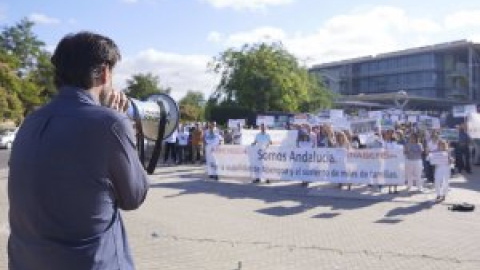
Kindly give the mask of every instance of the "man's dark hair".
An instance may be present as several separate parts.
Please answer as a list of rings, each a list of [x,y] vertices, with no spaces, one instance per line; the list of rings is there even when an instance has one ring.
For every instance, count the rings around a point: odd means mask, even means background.
[[[51,61],[55,68],[55,83],[57,87],[68,85],[88,89],[92,87],[101,74],[102,67],[106,66],[111,70],[121,58],[119,50],[116,44],[110,38],[97,34],[89,32],[81,32],[74,34],[70,34],[64,37],[58,45],[51,59]]]

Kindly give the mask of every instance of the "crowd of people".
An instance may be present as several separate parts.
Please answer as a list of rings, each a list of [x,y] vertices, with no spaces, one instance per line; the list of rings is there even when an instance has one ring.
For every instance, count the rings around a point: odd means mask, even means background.
[[[405,156],[405,184],[409,193],[415,185],[417,191],[422,192],[427,183],[434,184],[438,201],[444,200],[448,190],[448,180],[454,173],[471,173],[470,150],[471,139],[466,132],[466,128],[464,124],[458,126],[458,140],[450,141],[440,138],[439,130],[433,129],[428,130],[420,129],[413,124],[408,123],[391,128],[365,134],[354,134],[347,130],[334,129],[331,124],[313,125],[290,125],[288,129],[298,130],[296,146],[300,148],[330,148],[363,149],[381,148],[388,149],[403,149]],[[206,124],[197,123],[180,124],[178,128],[170,137],[165,140],[165,148],[163,162],[167,164],[203,164],[205,160],[205,147],[209,145],[230,144],[240,144],[241,132],[241,127],[220,129],[214,121]],[[257,135],[253,144],[265,147],[272,144],[272,142],[265,125],[261,124]],[[260,182],[260,179],[254,179],[254,182]],[[340,188],[345,186],[339,183]],[[219,179],[216,175],[211,177]],[[305,181],[303,185],[309,185]],[[352,185],[348,184],[349,190]]]

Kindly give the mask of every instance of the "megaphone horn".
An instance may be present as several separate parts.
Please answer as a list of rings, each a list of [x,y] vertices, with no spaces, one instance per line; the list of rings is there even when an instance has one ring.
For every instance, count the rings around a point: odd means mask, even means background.
[[[178,105],[169,95],[163,94],[156,94],[149,97],[144,101],[133,98],[129,98],[130,105],[127,111],[128,117],[134,121],[137,131],[137,147],[139,151],[139,157],[143,165],[144,164],[145,158],[145,152],[144,139],[155,141],[154,149],[147,168],[147,173],[152,174],[154,171],[160,155],[161,149],[162,141],[170,136],[177,129],[180,116]]]

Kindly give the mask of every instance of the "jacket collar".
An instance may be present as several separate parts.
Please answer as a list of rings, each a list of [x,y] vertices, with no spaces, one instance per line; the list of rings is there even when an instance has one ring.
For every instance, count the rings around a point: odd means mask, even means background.
[[[60,98],[65,98],[78,100],[79,102],[89,104],[96,105],[100,105],[99,101],[98,101],[89,93],[84,89],[82,88],[71,86],[64,86],[60,88],[59,87],[58,96]]]

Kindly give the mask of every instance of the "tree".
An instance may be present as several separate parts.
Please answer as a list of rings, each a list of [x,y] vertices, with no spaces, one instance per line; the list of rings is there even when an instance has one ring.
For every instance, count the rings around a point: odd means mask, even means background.
[[[331,98],[329,92],[321,83],[308,73],[307,69],[299,65],[297,59],[284,48],[282,44],[278,43],[269,44],[264,43],[250,45],[246,44],[239,50],[229,49],[223,52],[210,63],[213,71],[221,75],[221,80],[212,98],[223,104],[230,104],[250,108],[257,112],[278,111],[295,112],[306,109],[310,110],[315,109],[326,108],[331,105]]]
[[[36,107],[49,100],[54,94],[55,89],[54,82],[54,71],[53,66],[50,62],[50,54],[44,49],[45,43],[37,38],[33,31],[34,23],[27,19],[23,19],[13,26],[4,27],[0,34],[0,62],[8,66],[8,73],[14,72],[20,86],[12,89],[8,82],[0,81],[0,85],[4,86],[6,91],[11,93],[15,92],[15,96],[10,96],[11,104],[19,105],[25,115],[33,111]],[[4,75],[3,79],[11,78],[11,74],[6,77]]]
[[[18,96],[20,92],[21,94],[23,81],[18,77],[16,72],[10,67],[16,65],[16,59],[7,55],[6,55],[4,51],[0,50],[0,121],[8,120],[13,120],[19,123],[23,118],[23,114],[24,112],[22,104]]]
[[[20,77],[27,73],[36,67],[37,59],[41,54],[43,50],[42,49],[45,45],[45,43],[39,40],[33,32],[34,23],[25,18],[18,23],[16,25],[4,28],[0,35],[0,46],[8,53],[17,57],[20,61],[19,67]]]
[[[183,121],[198,121],[204,119],[204,94],[199,91],[193,91],[189,90],[185,96],[180,100],[179,104],[180,110],[180,114]]]
[[[171,90],[170,88],[163,89],[159,85],[159,77],[150,73],[143,74],[142,72],[138,74],[134,74],[131,79],[127,79],[127,86],[125,92],[128,96],[142,100],[154,94],[164,93],[169,94]]]

